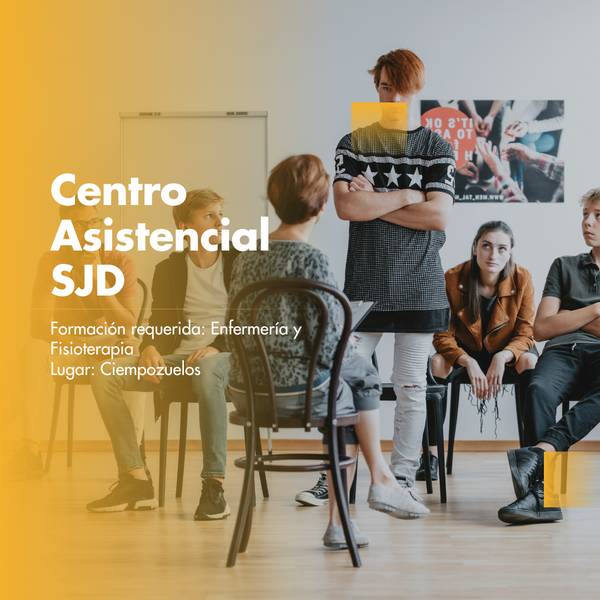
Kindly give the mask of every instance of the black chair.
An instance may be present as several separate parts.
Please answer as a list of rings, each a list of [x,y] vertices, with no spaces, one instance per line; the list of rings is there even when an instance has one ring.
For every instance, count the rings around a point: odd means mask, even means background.
[[[426,406],[427,414],[423,437],[422,447],[426,477],[426,489],[428,494],[433,494],[433,486],[430,469],[429,447],[430,431],[435,435],[438,460],[440,491],[440,503],[447,503],[447,493],[445,467],[445,455],[443,431],[443,427],[447,389],[446,385],[438,384],[431,373],[431,365],[429,360],[428,366],[426,400]],[[384,384],[381,401],[397,401],[392,384]],[[358,470],[357,468],[350,490],[350,503],[355,504]],[[376,356],[374,353],[372,359],[374,366],[378,368]]]
[[[74,411],[76,386],[89,385],[90,381],[88,377],[80,377],[70,381],[63,377],[56,376],[54,378],[54,399],[53,410],[44,470],[45,473],[49,472],[54,452],[54,447],[60,410],[63,388],[66,387],[68,391],[67,450],[67,467],[72,467],[72,458],[74,431]],[[137,282],[141,289],[141,293],[142,299],[138,315],[137,322],[138,327],[142,324],[144,317],[148,299],[148,290],[146,284],[138,277]]]
[[[257,316],[264,301],[275,296],[294,294],[315,307],[319,316],[317,330],[313,340],[303,340],[308,351],[308,377],[306,385],[304,408],[300,416],[292,418],[279,418],[277,403],[270,362],[263,338],[258,334],[234,337],[235,350],[240,363],[247,406],[245,414],[235,411],[230,415],[230,422],[244,427],[245,445],[245,456],[235,460],[234,465],[244,469],[244,478],[235,527],[228,554],[227,567],[235,566],[238,553],[246,551],[251,531],[254,500],[254,472],[304,472],[331,471],[336,499],[350,556],[354,567],[361,565],[358,549],[350,526],[346,493],[345,469],[355,463],[355,459],[345,455],[344,435],[343,428],[357,423],[357,414],[336,416],[336,398],[344,351],[351,332],[352,316],[350,304],[342,293],[329,285],[305,279],[275,279],[251,284],[239,292],[231,302],[229,317],[237,323],[248,322],[239,318],[240,314],[250,315],[249,323],[259,323]],[[333,296],[342,306],[344,313],[344,323],[334,356],[328,392],[327,415],[323,417],[312,416],[312,394],[316,367],[328,321],[327,305],[317,292]],[[308,431],[315,427],[324,428],[328,453],[276,453],[263,455],[256,452],[259,447],[257,431],[260,426],[277,431],[281,428],[303,428]],[[264,388],[255,389],[249,366],[250,356],[258,357],[263,370],[266,384]]]
[[[447,474],[452,474],[454,451],[455,438],[456,432],[461,385],[470,383],[466,369],[461,367],[454,370],[450,375],[446,381],[450,388],[450,411],[449,434],[447,465]],[[522,447],[524,438],[523,419],[523,408],[525,400],[525,391],[522,382],[522,376],[517,373],[513,368],[506,369],[502,385],[514,385],[514,393],[517,419],[518,433],[520,446]]]
[[[156,419],[160,419],[159,471],[158,499],[160,507],[164,506],[165,498],[166,475],[169,416],[171,404],[180,403],[180,426],[178,452],[178,460],[176,484],[176,498],[181,498],[182,492],[187,436],[188,407],[190,402],[195,402],[192,393],[189,376],[184,378],[176,378],[169,387],[156,389],[153,394],[155,413]]]
[[[433,493],[432,479],[431,477],[429,449],[430,445],[430,432],[435,433],[436,445],[438,460],[438,473],[440,489],[440,503],[447,503],[447,497],[445,455],[443,425],[446,406],[447,392],[447,386],[437,383],[431,372],[431,365],[429,361],[428,368],[426,398],[427,420],[424,430],[422,448],[425,474],[426,478],[426,489],[428,494]]]
[[[158,501],[160,507],[164,506],[165,500],[169,418],[170,408],[172,404],[180,403],[180,422],[178,446],[178,456],[175,497],[180,498],[182,493],[186,454],[189,403],[197,403],[192,392],[190,377],[177,377],[169,386],[158,388],[154,393],[154,403],[156,419],[160,419],[159,471]],[[260,472],[260,478],[263,497],[268,499],[269,493],[265,472]],[[262,449],[259,436],[257,451],[261,455]]]

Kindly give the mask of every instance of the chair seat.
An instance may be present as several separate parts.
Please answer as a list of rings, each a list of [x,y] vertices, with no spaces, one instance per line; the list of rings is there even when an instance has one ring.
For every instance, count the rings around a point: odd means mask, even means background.
[[[308,453],[275,453],[260,456],[256,458],[254,467],[256,471],[273,472],[322,472],[331,469],[331,465],[328,454]],[[339,457],[339,465],[341,469],[348,468],[357,461],[354,457],[344,455]],[[234,460],[234,466],[245,469],[247,460],[245,456]],[[302,464],[273,464],[281,461],[304,461]],[[314,461],[310,463],[304,462],[306,461]]]
[[[282,418],[278,418],[278,428],[304,428],[305,424],[302,416],[298,417]],[[357,423],[359,417],[357,413],[339,416],[335,419],[338,427],[344,427],[353,425]],[[239,411],[232,411],[229,416],[229,422],[234,425],[245,426],[247,421],[247,416]],[[273,428],[273,423],[257,414],[256,419],[256,426],[262,428]],[[310,422],[310,427],[323,427],[326,422],[326,416],[316,417]]]

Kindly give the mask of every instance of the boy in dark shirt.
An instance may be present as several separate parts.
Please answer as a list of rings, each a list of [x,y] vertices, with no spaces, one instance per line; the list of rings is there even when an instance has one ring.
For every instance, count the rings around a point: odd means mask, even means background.
[[[524,412],[526,443],[528,447],[507,452],[517,500],[499,510],[499,518],[506,523],[533,523],[554,521],[562,519],[560,508],[545,508],[543,480],[544,451],[563,452],[587,435],[600,421],[600,187],[586,193],[582,200],[583,213],[582,230],[585,243],[592,249],[589,253],[557,258],[550,269],[534,325],[536,340],[548,340],[533,375]],[[556,407],[567,399],[580,400],[555,424]]]

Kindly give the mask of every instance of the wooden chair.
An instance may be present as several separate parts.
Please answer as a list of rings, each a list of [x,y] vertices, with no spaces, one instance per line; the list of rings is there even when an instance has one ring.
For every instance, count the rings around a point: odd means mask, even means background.
[[[88,377],[80,377],[70,381],[63,377],[53,377],[54,381],[54,399],[53,410],[44,470],[45,473],[49,472],[54,452],[54,446],[61,404],[63,388],[67,387],[68,393],[67,416],[67,467],[71,468],[72,464],[73,443],[74,435],[74,415],[76,386],[89,385],[90,381]],[[138,277],[137,282],[141,290],[141,303],[137,321],[138,327],[142,324],[144,317],[148,299],[148,290],[146,284]]]
[[[245,413],[234,411],[230,416],[230,423],[244,427],[245,445],[245,456],[235,460],[235,465],[244,469],[244,478],[235,527],[228,554],[227,567],[234,567],[239,553],[246,551],[251,533],[254,501],[254,472],[306,472],[331,471],[336,499],[350,556],[354,567],[362,565],[350,525],[346,495],[345,469],[355,463],[355,459],[345,455],[343,427],[354,425],[357,420],[357,414],[338,416],[335,411],[339,379],[345,347],[351,332],[352,316],[350,304],[342,293],[329,285],[305,279],[275,279],[251,284],[239,292],[231,302],[229,317],[238,323],[249,321],[239,319],[240,314],[250,315],[249,323],[259,323],[259,310],[264,301],[275,296],[294,294],[315,307],[318,315],[318,327],[313,339],[302,341],[309,349],[307,378],[303,409],[299,416],[291,418],[280,418],[270,362],[263,337],[259,335],[235,336],[233,340],[243,376],[244,391],[247,405]],[[335,352],[328,389],[327,414],[322,417],[313,415],[312,394],[316,368],[329,317],[326,303],[318,293],[332,295],[341,304],[344,314],[344,323]],[[308,431],[315,427],[323,428],[329,453],[276,453],[264,455],[258,452],[258,427],[264,427],[277,431],[284,428],[303,428]],[[250,356],[258,356],[266,382],[265,388],[255,389],[249,366]]]

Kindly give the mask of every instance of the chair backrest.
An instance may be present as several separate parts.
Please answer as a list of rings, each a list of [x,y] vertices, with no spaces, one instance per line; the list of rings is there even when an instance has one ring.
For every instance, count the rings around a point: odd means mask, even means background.
[[[308,374],[305,390],[305,401],[302,422],[306,432],[311,430],[313,386],[316,372],[316,368],[329,320],[328,308],[320,292],[333,296],[340,304],[343,310],[344,320],[340,336],[334,352],[329,382],[328,397],[327,425],[336,418],[336,403],[337,391],[342,362],[352,326],[352,314],[351,307],[345,295],[335,288],[321,282],[300,278],[279,278],[256,282],[245,287],[230,301],[228,318],[235,324],[248,325],[259,325],[257,318],[261,307],[266,300],[272,297],[293,294],[310,303],[317,309],[318,324],[313,340],[302,339],[297,341],[304,344],[311,350],[308,359]],[[278,431],[279,421],[275,389],[270,361],[263,337],[259,332],[248,331],[240,335],[232,336],[234,345],[243,376],[248,408],[248,416],[254,424],[256,416],[256,392],[248,358],[250,352],[257,352],[266,384],[266,390],[260,390],[262,395],[266,393],[269,399],[270,421],[273,430]],[[242,313],[251,317],[240,319]],[[249,344],[249,339],[255,343]],[[247,307],[244,303],[251,303]]]

